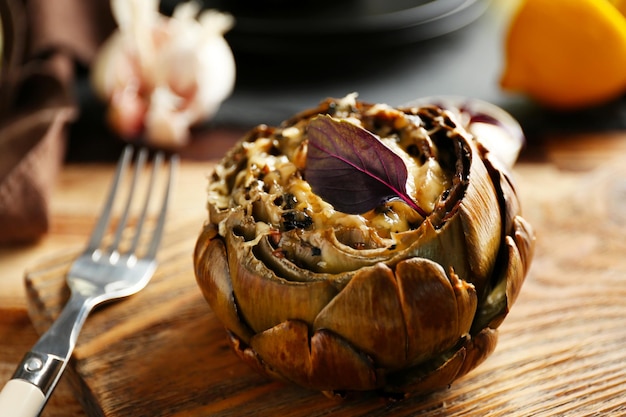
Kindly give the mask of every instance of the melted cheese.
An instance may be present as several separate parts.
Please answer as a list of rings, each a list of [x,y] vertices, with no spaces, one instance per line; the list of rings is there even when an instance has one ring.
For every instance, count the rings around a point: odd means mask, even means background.
[[[308,183],[302,179],[299,173],[306,159],[306,142],[303,143],[305,123],[300,123],[281,130],[281,136],[287,143],[278,145],[276,139],[265,137],[244,143],[243,147],[247,161],[247,167],[236,174],[235,185],[230,196],[226,188],[226,181],[216,181],[211,184],[209,192],[209,201],[221,208],[225,208],[232,204],[245,207],[247,211],[252,212],[252,206],[260,204],[263,208],[258,214],[263,218],[256,219],[279,227],[283,210],[275,201],[286,194],[293,194],[297,202],[294,209],[305,212],[312,220],[317,231],[329,228],[351,228],[372,231],[382,238],[387,239],[398,233],[409,230],[424,219],[405,203],[398,201],[389,201],[383,206],[360,215],[348,214],[337,211],[328,203],[315,194]],[[399,145],[397,140],[393,137],[380,139],[405,161],[408,171],[407,192],[426,213],[432,212],[439,197],[445,189],[450,186],[450,179],[433,156],[421,164]],[[342,110],[347,113],[344,119],[361,126],[361,121],[347,110]],[[233,173],[218,165],[216,175],[223,179]],[[395,112],[387,106],[373,106],[369,112],[378,111]],[[406,117],[401,117],[397,123],[400,128],[408,124]],[[413,134],[424,135],[424,129],[414,129]],[[283,154],[275,155],[276,145]],[[344,104],[347,108],[351,103],[349,97]]]

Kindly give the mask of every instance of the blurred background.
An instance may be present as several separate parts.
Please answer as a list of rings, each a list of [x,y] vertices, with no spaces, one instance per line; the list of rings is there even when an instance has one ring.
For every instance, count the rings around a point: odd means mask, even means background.
[[[505,40],[511,16],[517,6],[518,0],[345,0],[341,1],[307,0],[296,2],[277,0],[255,1],[203,0],[203,7],[226,11],[235,17],[235,25],[225,36],[235,55],[237,70],[236,86],[231,96],[226,99],[215,116],[195,131],[199,137],[214,136],[215,132],[238,134],[260,123],[277,124],[299,111],[312,107],[327,97],[340,97],[357,91],[361,100],[399,105],[421,97],[437,95],[458,95],[482,99],[500,106],[512,114],[521,124],[531,144],[545,134],[622,129],[626,123],[626,107],[621,99],[579,109],[563,111],[544,107],[523,95],[504,92],[499,83],[504,67]],[[102,108],[91,89],[86,68],[77,78],[76,89],[82,113],[74,125],[70,139],[89,134],[96,140],[95,127],[106,129],[101,120]],[[160,11],[169,16],[179,0],[162,0]],[[77,152],[82,157],[98,157],[104,154],[80,148]],[[195,143],[191,154],[207,152],[208,145]],[[216,156],[226,148],[218,144],[211,156]]]
[[[500,85],[506,59],[506,37],[519,0],[304,0],[296,2],[284,0],[204,0],[199,3],[206,9],[216,9],[233,15],[235,24],[225,35],[236,61],[236,85],[214,116],[193,129],[194,140],[180,152],[198,159],[217,158],[245,131],[260,123],[275,125],[298,112],[315,106],[327,97],[342,97],[355,91],[363,101],[400,105],[422,97],[437,95],[460,95],[489,101],[505,109],[519,121],[531,145],[546,135],[619,130],[626,127],[626,103],[620,95],[599,103],[565,110],[539,104],[527,95],[504,91]],[[116,159],[123,144],[105,121],[106,105],[94,93],[89,77],[94,55],[116,27],[108,1],[100,0],[85,3],[74,0],[60,0],[54,4],[40,0],[1,0],[3,10],[11,3],[22,5],[27,18],[24,39],[15,46],[5,40],[5,52],[25,46],[23,73],[28,65],[68,51],[74,66],[69,82],[68,99],[77,111],[69,124],[67,160]],[[587,24],[602,24],[592,18],[579,20],[572,14],[563,13],[563,19],[571,19],[584,34]],[[180,0],[162,0],[158,3],[160,12],[169,17]],[[621,0],[585,0],[584,4],[615,3]],[[13,29],[5,11],[5,32]],[[581,51],[582,60],[594,51]],[[12,83],[10,76],[5,78],[5,88]],[[7,109],[0,117],[6,121]]]

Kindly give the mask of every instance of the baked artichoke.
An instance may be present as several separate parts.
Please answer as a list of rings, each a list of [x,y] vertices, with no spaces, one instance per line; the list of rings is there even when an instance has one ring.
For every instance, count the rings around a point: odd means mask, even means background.
[[[195,276],[204,296],[227,331],[232,348],[242,359],[263,374],[334,396],[369,391],[391,396],[425,393],[445,387],[481,363],[496,348],[497,330],[517,296],[531,261],[534,242],[532,227],[520,216],[520,206],[507,166],[469,130],[474,115],[433,105],[398,108],[361,102],[353,95],[338,100],[328,99],[314,109],[298,114],[278,127],[258,126],[241,139],[216,167],[208,183],[208,218],[198,239],[194,254]]]

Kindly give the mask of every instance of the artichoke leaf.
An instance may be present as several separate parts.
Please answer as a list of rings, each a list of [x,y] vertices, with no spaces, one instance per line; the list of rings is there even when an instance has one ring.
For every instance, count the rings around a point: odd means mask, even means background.
[[[230,275],[230,270],[227,263],[226,250],[223,242],[217,233],[216,227],[211,224],[207,224],[198,239],[195,250],[195,275],[204,296],[214,312],[223,325],[243,340],[248,340],[253,333],[241,322],[234,296]]]
[[[311,340],[311,351],[312,369],[311,382],[312,386],[317,386],[326,391],[330,386],[334,391],[341,390],[371,390],[384,385],[384,375],[382,371],[375,369],[372,359],[368,356],[356,351],[349,343],[330,332],[325,330],[316,331]]]
[[[521,213],[521,208],[511,176],[497,158],[493,157],[488,152],[484,161],[485,161],[487,169],[491,174],[494,186],[498,189],[497,195],[501,198],[503,233],[509,233],[513,227],[513,219]]]
[[[243,318],[248,325],[257,333],[268,329],[288,319],[299,319],[311,324],[318,313],[335,295],[336,291],[331,282],[326,281],[306,282],[295,282],[279,277],[254,255],[252,246],[243,244],[245,240],[231,231],[226,236],[226,252],[231,273],[232,286]]]
[[[498,330],[487,327],[482,330],[477,334],[472,337],[467,339],[464,344],[462,349],[466,352],[462,367],[459,370],[456,376],[458,378],[464,375],[485,361],[488,356],[492,354],[496,347],[498,338]]]
[[[395,272],[398,283],[402,314],[406,323],[407,333],[407,355],[408,363],[419,363],[435,356],[441,352],[447,351],[461,339],[468,334],[477,304],[476,294],[472,285],[461,280],[452,272],[449,279],[442,267],[436,263],[422,258],[413,258],[400,262],[396,267]]]
[[[393,264],[399,260],[414,256],[420,256],[435,260],[447,266],[452,266],[463,275],[469,275],[469,267],[466,254],[463,225],[460,218],[453,216],[439,229],[435,229],[428,219],[415,229],[395,234],[387,246],[367,249],[356,249],[341,242],[337,237],[337,231],[329,228],[322,230],[300,233],[285,232],[281,240],[281,248],[286,248],[288,253],[294,254],[303,269],[309,270],[322,274],[340,274],[344,272],[353,271],[382,262]],[[303,280],[298,278],[294,276],[294,280]]]
[[[530,223],[528,223],[522,216],[516,216],[513,222],[514,230],[513,234],[516,245],[519,251],[524,269],[524,274],[528,273],[532,259],[534,255],[535,239],[534,231]]]
[[[406,362],[407,334],[398,292],[397,282],[392,270],[384,264],[380,263],[373,266],[364,268],[358,271],[343,290],[320,312],[313,324],[313,329],[317,331],[325,329],[337,334],[359,349],[372,356],[378,365],[393,369],[402,367]]]
[[[488,327],[493,328],[497,328],[501,323],[509,312],[516,300],[520,292],[533,256],[534,240],[535,239],[533,230],[529,223],[519,216],[516,216],[513,220],[513,236],[507,236],[503,245],[507,249],[508,259],[503,280],[504,284],[504,288],[505,300],[503,309],[499,317],[495,317]]]
[[[264,331],[255,335],[250,342],[250,346],[264,362],[286,379],[303,386],[309,386],[309,376],[311,372],[311,364],[309,346],[309,334],[308,326],[304,323],[300,321],[288,320]]]
[[[227,219],[232,209],[229,208],[225,209],[219,209],[216,205],[212,204],[207,204],[208,218],[211,223],[217,225],[221,222]]]
[[[495,329],[500,325],[510,310],[520,290],[525,277],[524,268],[520,253],[512,237],[507,236],[504,243],[506,257],[501,269],[500,278],[495,286],[488,294],[476,315],[473,326],[472,333],[475,333],[487,327]]]
[[[379,384],[371,359],[355,350],[347,343],[331,333],[323,330],[315,333],[309,341],[309,329],[306,323],[299,321],[289,320],[254,336],[251,341],[251,347],[267,365],[287,379],[306,387],[318,390],[339,390],[343,389],[362,390],[371,390],[376,388]]]
[[[485,360],[495,349],[497,342],[498,330],[487,328],[474,337],[468,337],[462,340],[460,345],[423,364],[389,375],[387,379],[388,390],[398,390],[405,392],[427,394],[446,387],[462,376],[466,374]]]
[[[305,268],[322,273],[339,274],[345,271],[353,271],[363,267],[370,266],[387,259],[394,249],[390,249],[391,245],[387,247],[367,249],[356,249],[342,243],[337,239],[336,230],[329,228],[321,230],[309,231],[302,233],[293,233],[293,230],[283,234],[280,246],[289,252],[294,253],[298,260],[303,263]],[[311,247],[317,249],[317,251],[311,251]]]
[[[387,391],[392,391],[409,392],[413,394],[427,394],[449,386],[457,377],[466,359],[466,349],[460,348],[450,355],[449,353],[433,359],[425,364],[413,368],[409,368],[400,372],[387,376],[388,384]]]
[[[460,276],[466,280],[473,283],[474,280],[469,265],[462,220],[458,214],[448,219],[442,227],[437,229],[433,226],[429,219],[426,219],[415,232],[412,236],[413,243],[404,251],[399,251],[396,256],[386,262],[390,265],[394,265],[405,259],[416,258],[423,258],[428,259],[442,266],[446,271],[452,269]]]
[[[270,242],[268,235],[259,240],[253,251],[255,255],[265,266],[273,271],[276,275],[289,281],[300,282],[328,281],[333,283],[335,287],[340,288],[350,279],[353,273],[349,271],[342,274],[334,274],[313,272],[309,269],[297,265],[287,257],[276,251]]]
[[[506,315],[508,313],[515,302],[521,290],[525,277],[525,267],[522,256],[514,239],[508,236],[505,240],[505,246],[508,251],[509,263],[506,269],[505,279],[506,285],[505,293],[506,295]],[[495,327],[490,325],[489,327],[493,328]]]
[[[461,279],[454,271],[450,271],[449,275],[457,306],[457,317],[456,321],[457,325],[457,334],[462,335],[467,335],[470,331],[477,309],[478,300],[476,292],[473,285]]]
[[[459,210],[463,225],[469,264],[473,274],[477,279],[473,282],[479,295],[482,294],[483,287],[487,282],[495,264],[501,242],[502,230],[501,212],[495,189],[486,168],[478,156],[477,152],[473,152],[472,161],[469,177],[469,184],[464,197],[461,202]]]
[[[252,369],[261,375],[263,375],[271,379],[287,382],[292,382],[267,364],[262,359],[257,352],[233,333],[229,331],[227,332],[229,345],[238,357]]]

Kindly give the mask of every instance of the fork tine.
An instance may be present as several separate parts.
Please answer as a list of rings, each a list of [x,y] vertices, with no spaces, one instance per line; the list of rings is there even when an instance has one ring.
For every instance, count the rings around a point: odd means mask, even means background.
[[[163,197],[163,201],[161,204],[161,209],[159,215],[159,219],[152,233],[152,237],[150,244],[146,253],[146,257],[150,259],[155,259],[157,251],[161,242],[161,238],[163,235],[163,229],[165,225],[165,219],[169,202],[172,192],[172,183],[174,182],[174,178],[178,169],[178,155],[173,155],[170,159],[169,173],[165,190],[165,194]]]
[[[172,155],[170,158],[168,178],[165,192],[161,206],[158,220],[152,235],[151,241],[148,249],[145,255],[146,258],[151,259],[155,258],[163,233],[167,210],[175,177],[178,167],[179,159],[178,155]]]
[[[142,148],[139,152],[134,167],[132,181],[127,194],[125,207],[121,217],[113,240],[109,248],[110,253],[118,253],[118,247],[122,239],[123,232],[127,224],[132,203],[135,195],[136,195],[135,191],[142,170],[146,160],[148,152],[146,148]],[[146,197],[146,201],[149,199],[151,188]],[[153,187],[151,183],[149,187]]]
[[[121,156],[116,169],[110,190],[96,225],[90,237],[86,250],[92,252],[97,250],[104,236],[109,224],[114,200],[122,178],[130,161],[134,149],[130,146],[126,146]]]
[[[148,190],[146,194],[144,202],[140,216],[136,225],[135,232],[132,242],[128,251],[131,255],[135,252],[139,244],[139,240],[142,232],[144,223],[147,216],[150,200],[152,195],[157,174],[163,162],[163,152],[158,152],[155,157],[152,165],[152,169],[148,186]]]

